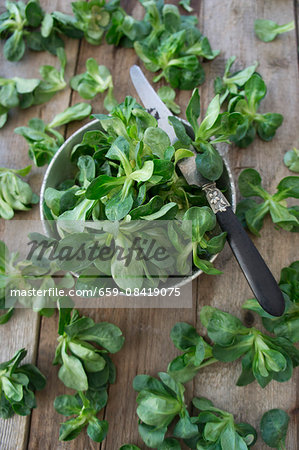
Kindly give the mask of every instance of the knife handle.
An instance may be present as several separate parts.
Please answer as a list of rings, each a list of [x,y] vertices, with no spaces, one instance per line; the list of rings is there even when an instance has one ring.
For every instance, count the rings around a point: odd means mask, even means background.
[[[284,313],[285,305],[284,299],[281,291],[276,281],[265,262],[233,211],[229,203],[219,189],[212,185],[203,187],[211,207],[215,213],[219,224],[222,230],[227,232],[227,240],[249,284],[257,300],[265,311],[274,316],[280,316]]]

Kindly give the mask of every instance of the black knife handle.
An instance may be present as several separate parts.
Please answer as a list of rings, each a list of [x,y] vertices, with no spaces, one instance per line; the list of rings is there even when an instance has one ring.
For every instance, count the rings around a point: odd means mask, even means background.
[[[216,186],[213,181],[202,186],[202,188],[206,194],[209,204],[216,216],[221,229],[227,233],[227,240],[249,284],[257,300],[265,311],[274,316],[280,316],[284,313],[285,307],[285,302],[281,291],[277,283],[265,262],[234,213],[229,202],[220,190]]]
[[[257,300],[265,311],[274,316],[281,316],[285,308],[285,302],[281,291],[277,283],[265,262],[246,232],[238,219],[229,205],[225,211],[220,211],[216,213],[217,220],[222,230],[227,232],[227,240]]]

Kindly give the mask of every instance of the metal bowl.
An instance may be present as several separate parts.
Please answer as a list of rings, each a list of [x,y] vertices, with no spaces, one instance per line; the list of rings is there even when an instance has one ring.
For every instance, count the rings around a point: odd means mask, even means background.
[[[85,132],[89,131],[98,130],[100,127],[100,123],[98,120],[94,120],[79,129],[69,137],[56,153],[49,165],[44,177],[41,188],[40,197],[40,213],[43,229],[47,236],[51,237],[53,234],[44,214],[43,206],[45,190],[49,187],[55,188],[64,180],[73,178],[77,170],[77,166],[73,163],[71,161],[70,157],[73,147],[81,142]],[[233,212],[236,208],[236,194],[234,182],[229,164],[225,157],[222,155],[224,166],[223,174],[217,182],[217,187],[224,191],[225,195],[232,206]],[[181,287],[194,279],[202,273],[202,270],[194,268],[192,275],[185,277],[178,283],[171,285],[171,280],[162,286],[167,288],[172,287]],[[190,126],[186,121],[182,120],[185,126],[187,133],[192,135],[192,130]],[[217,258],[218,254],[211,256],[210,261],[213,262]]]

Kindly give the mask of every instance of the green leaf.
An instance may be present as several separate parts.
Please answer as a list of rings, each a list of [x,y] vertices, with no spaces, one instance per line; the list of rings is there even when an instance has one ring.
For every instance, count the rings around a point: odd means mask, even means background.
[[[213,410],[213,405],[212,401],[204,397],[198,398],[194,397],[192,401],[193,405],[198,409],[202,411],[211,410]]]
[[[269,203],[264,202],[266,203],[252,205],[254,204],[250,204],[250,209],[247,210],[245,214],[246,222],[248,229],[254,234],[258,236],[259,236],[259,232],[263,225],[265,215],[269,212],[270,208],[268,204]]]
[[[92,318],[83,316],[81,318],[78,314],[78,310],[74,310],[72,313],[72,317],[70,321],[70,323],[65,323],[64,330],[64,331],[68,336],[72,338],[77,337],[83,331],[87,329],[92,327],[94,324],[94,322]],[[65,244],[68,242],[65,240],[63,240],[63,244]],[[75,235],[74,237],[78,239],[80,237]],[[83,238],[84,240],[84,235]]]
[[[43,12],[40,6],[38,1],[36,1],[32,0],[28,2],[26,6],[25,11],[26,18],[30,26],[37,28],[40,25],[43,18]]]
[[[285,164],[291,171],[299,173],[299,151],[298,149],[294,147],[294,148],[286,152],[284,156],[284,162]]]
[[[97,61],[93,58],[89,58],[86,62],[86,66],[87,72],[74,76],[71,80],[71,86],[73,89],[78,91],[81,96],[86,99],[90,99],[94,98],[97,94],[108,90],[107,96],[104,101],[104,105],[107,110],[111,111],[117,104],[113,94],[113,86],[112,77],[110,72],[107,67],[102,65],[98,65]]]
[[[159,128],[150,127],[145,130],[143,139],[145,144],[149,146],[153,154],[154,155],[161,159],[164,159],[164,155],[166,148],[167,148],[171,145],[170,140],[168,136],[163,130]]]
[[[6,122],[8,117],[7,113],[2,113],[4,114],[0,114],[0,129],[4,126]]]
[[[52,31],[54,23],[54,19],[52,15],[48,13],[46,13],[42,21],[41,28],[41,34],[43,38],[48,38],[50,35]]]
[[[169,86],[164,86],[160,88],[159,88],[157,92],[159,96],[161,99],[170,110],[175,114],[180,114],[181,110],[179,105],[175,103],[175,98],[176,94],[174,90]]]
[[[260,206],[252,199],[243,199],[237,204],[236,213],[237,216],[239,220],[245,228],[247,226],[246,219],[246,215],[247,211],[253,208]],[[265,213],[266,214],[267,210]]]
[[[179,350],[186,351],[192,347],[197,345],[200,340],[200,337],[194,327],[186,323],[182,322],[179,322],[175,324],[170,333],[170,337],[174,344],[176,348],[181,349]]]
[[[255,71],[257,67],[258,63],[256,63],[252,65],[227,77],[228,74],[226,72],[225,79],[228,85],[235,84],[241,87],[249,80]],[[229,59],[228,62],[229,64]]]
[[[14,308],[12,307],[8,309],[7,312],[0,315],[0,325],[2,325],[8,322],[12,316],[14,312]]]
[[[174,163],[175,165],[182,159],[190,157],[194,157],[194,155],[193,151],[182,148],[183,149],[177,149],[175,152],[175,161]]]
[[[242,171],[239,177],[238,182],[239,187],[241,195],[245,197],[258,196],[264,198],[265,192],[261,184],[262,179],[258,172],[254,169],[249,168]]]
[[[77,28],[76,18],[74,16],[62,13],[58,11],[54,11],[51,15],[55,21],[55,23],[64,34],[72,38],[75,38],[80,39],[84,37],[84,35],[83,31]]]
[[[22,416],[26,416],[30,414],[32,408],[36,408],[36,403],[35,398],[33,392],[26,389],[24,389],[24,395],[21,403],[14,403],[13,402],[12,407],[15,413]]]
[[[8,38],[4,45],[4,50],[3,48],[5,58],[9,61],[15,62],[20,60],[23,56],[25,51],[25,43],[23,37],[23,32],[18,30],[15,30],[12,35]]]
[[[101,388],[103,389],[98,390],[94,390],[90,389],[85,393],[86,397],[89,401],[92,407],[96,409],[97,413],[98,412],[106,406],[108,400],[108,396],[106,387]],[[109,378],[109,382],[111,383],[114,381],[110,379]],[[107,367],[108,365],[108,359],[107,362]]]
[[[21,349],[15,353],[11,360],[4,362],[0,364],[0,370],[6,369],[10,366],[12,366],[13,371],[25,357],[27,354],[27,350],[26,350],[23,348]]]
[[[120,329],[116,326],[110,323],[106,322],[96,323],[95,325],[80,332],[78,335],[79,338],[87,341],[91,341],[95,342],[111,353],[115,353],[119,351],[122,347],[124,342],[124,338]]]
[[[109,87],[103,103],[107,111],[110,112],[116,107],[118,103],[114,95],[113,87]]]
[[[257,19],[254,24],[254,30],[257,37],[261,40],[265,42],[269,42],[275,39],[279,34],[293,30],[295,26],[294,20],[284,25],[279,26],[278,24],[271,20]]]
[[[266,113],[261,116],[259,120],[257,130],[259,137],[265,141],[270,141],[275,135],[277,128],[280,127],[283,121],[283,117],[281,114],[275,113]]]
[[[27,376],[29,380],[31,385],[37,390],[41,390],[45,387],[46,383],[46,377],[40,372],[38,368],[31,364],[23,364],[17,371]]]
[[[169,116],[168,119],[171,124],[174,128],[177,137],[181,145],[183,145],[187,148],[191,145],[192,141],[190,137],[188,135],[185,127],[181,120],[180,121],[177,117],[171,116]]]
[[[170,220],[174,219],[177,213],[178,209],[177,203],[171,202],[163,206],[159,210],[154,213],[142,216],[140,216],[140,219],[148,220]]]
[[[48,127],[51,128],[55,128],[66,124],[72,121],[79,120],[81,120],[85,118],[90,115],[92,109],[91,105],[84,103],[78,103],[68,108],[63,111],[63,112],[56,115],[53,120],[49,123]]]
[[[106,195],[113,189],[118,186],[123,185],[125,178],[121,177],[117,178],[106,175],[101,175],[94,179],[88,187],[85,193],[86,199],[93,199],[97,200]]]
[[[4,395],[1,395],[0,398],[0,418],[5,419],[7,419],[13,416],[14,414],[14,410],[13,410],[11,405]]]
[[[176,439],[170,438],[166,438],[162,443],[161,445],[157,447],[157,450],[181,450],[181,448],[180,444]],[[133,448],[132,450],[134,450]]]
[[[0,214],[3,218],[8,219],[13,218],[13,210],[26,210],[30,209],[31,204],[35,203],[39,200],[32,191],[29,185],[25,182],[17,177],[18,170],[3,168],[0,171]],[[28,168],[24,168],[26,169],[21,169],[21,173],[28,173]]]
[[[92,418],[89,422],[89,424],[87,428],[87,433],[88,435],[93,441],[98,442],[102,442],[105,438],[108,432],[108,422],[104,420],[100,421],[100,420],[96,418]]]
[[[54,401],[54,407],[56,411],[60,414],[67,416],[69,416],[75,414],[79,414],[81,410],[81,406],[76,397],[72,395],[63,395],[56,397]]]
[[[247,147],[254,141],[256,134],[256,129],[254,125],[249,118],[244,115],[244,119],[245,119],[243,123],[239,125],[234,135],[230,136],[230,141],[235,143],[238,147],[242,148],[246,148]],[[235,108],[241,113],[242,113],[242,108]],[[244,100],[240,100],[237,105],[238,107],[243,101]]]
[[[247,446],[253,446],[255,443],[257,439],[257,433],[255,429],[250,425],[246,423],[237,423],[239,424],[235,424],[235,428],[238,434],[240,435]]]
[[[220,345],[225,346],[230,345],[233,341],[236,335],[245,328],[240,320],[234,316],[216,309],[215,309],[209,319],[207,326],[208,334],[211,339],[216,343]],[[202,309],[201,318],[203,314],[204,316],[205,307]]]
[[[61,424],[59,432],[59,441],[67,441],[75,439],[80,433],[85,426],[86,424],[86,419],[83,417],[79,416],[71,419]]]
[[[180,418],[175,427],[173,433],[174,436],[179,438],[188,439],[193,437],[197,435],[198,433],[198,428],[196,424],[192,423],[188,413],[186,413],[185,416]]]
[[[192,241],[199,243],[206,232],[212,230],[215,226],[216,222],[216,218],[214,214],[210,208],[206,206],[202,207],[192,207],[188,209],[184,215],[183,220],[192,221]]]
[[[88,389],[88,384],[87,377],[83,368],[82,364],[79,359],[74,356],[68,355],[65,348],[65,342],[62,348],[62,353],[61,353],[63,364],[60,369],[58,375],[60,379],[67,387],[80,391],[84,391]]]
[[[141,391],[137,398],[138,407],[137,408],[137,414],[141,421],[148,425],[153,426],[160,429],[169,425],[176,415],[180,412],[181,408],[180,404],[176,398],[170,395],[166,396],[162,396],[146,391]]]
[[[291,301],[295,303],[296,301],[296,297],[297,287],[298,281],[299,265],[298,261],[293,261],[295,262],[291,263],[289,267],[286,267],[281,270],[279,285],[282,291],[286,294],[287,294]]]
[[[33,92],[36,87],[40,84],[40,80],[38,79],[26,79],[18,77],[14,77],[13,79],[16,84],[16,88],[19,94],[24,94]]]
[[[17,106],[18,106],[19,102],[18,94],[16,89],[16,85],[14,83],[10,83],[3,86],[0,91],[0,103],[3,107],[8,108],[13,108]]]
[[[131,444],[124,444],[126,445],[122,445],[119,450],[140,450],[140,448],[135,445]]]
[[[150,179],[153,174],[154,166],[154,165],[153,161],[145,161],[145,162],[141,169],[136,170],[131,173],[128,178],[135,181],[140,182],[144,182]]]
[[[193,365],[194,359],[192,356],[188,357],[189,355],[184,354],[179,356],[170,362],[167,369],[168,373],[172,376],[172,378],[181,383],[185,383],[193,379],[198,372],[200,367]]]
[[[83,2],[78,1],[73,3],[72,6],[73,12],[77,20],[76,23],[77,26],[84,31],[84,35],[86,40],[93,45],[100,45],[102,37],[104,33],[104,29],[108,26],[109,22],[110,16],[109,12],[104,9],[102,4],[97,5],[91,4],[86,6]],[[98,20],[94,20],[93,10],[94,6],[97,14]]]
[[[164,386],[166,386],[171,391],[172,395],[176,395],[178,400],[183,397],[184,387],[179,383],[172,379],[172,378],[168,373],[164,372],[159,372],[158,374]]]
[[[132,172],[132,168],[130,164],[128,159],[129,155],[129,143],[124,137],[120,136],[115,139],[115,140],[106,154],[106,158],[108,158],[114,160],[120,161],[125,172],[127,176]]]
[[[289,213],[288,209],[278,203],[271,201],[269,207],[271,218],[273,222],[274,223],[287,230],[291,230],[293,226],[297,226],[299,222],[298,221],[298,220],[293,214]]]
[[[106,363],[104,358],[94,350],[93,346],[89,345],[83,343],[78,340],[72,340],[68,343],[68,347],[72,353],[82,361],[87,372],[97,372],[101,371],[105,367]]]
[[[284,448],[290,418],[286,412],[280,409],[272,409],[264,414],[261,420],[260,427],[263,440],[268,445],[272,448]]]
[[[196,155],[196,164],[197,168],[202,175],[206,178],[213,181],[219,179],[222,174],[223,170],[223,162],[221,157],[217,151],[212,144],[208,143],[206,144],[200,143],[200,151],[203,152]]]
[[[246,445],[252,445],[256,439],[256,430],[248,424],[245,423],[239,424],[234,423],[234,419],[231,414],[218,408],[214,407],[212,402],[205,398],[193,398],[193,405],[201,411],[196,419],[199,424],[199,434],[195,438],[195,444],[197,441],[197,448],[204,448],[200,445],[206,442],[213,448],[216,446],[222,449],[229,450],[233,449],[238,450],[245,450],[249,447]]]
[[[96,170],[95,163],[92,157],[88,155],[83,155],[85,156],[80,156],[78,159],[77,165],[80,171],[78,175],[78,180],[81,186],[85,187],[89,185],[89,181],[90,183],[95,177]]]
[[[123,219],[130,211],[132,207],[133,203],[133,197],[132,188],[127,191],[123,188],[123,190],[119,192],[109,199],[109,200],[106,204],[105,208],[105,212],[107,219],[113,221],[117,221]]]
[[[198,89],[194,89],[190,100],[187,106],[186,111],[186,116],[188,121],[192,127],[194,131],[196,137],[198,133],[200,128],[198,122],[198,121],[200,114],[200,98]]]
[[[274,195],[275,200],[280,200],[291,197],[294,198],[299,198],[299,177],[297,176],[291,176],[283,178],[277,186],[278,193]]]
[[[163,443],[166,431],[167,431],[167,427],[160,427],[158,430],[156,427],[152,427],[144,423],[139,423],[138,428],[139,433],[141,437],[144,442],[148,447],[153,448],[157,447]]]
[[[12,402],[19,402],[22,400],[23,396],[23,389],[22,385],[12,381],[4,375],[1,379],[2,387],[4,393],[7,399],[8,399]]]
[[[190,0],[180,0],[179,4],[188,12],[192,12],[193,10],[193,9],[190,4]],[[164,448],[163,446],[162,448],[158,450],[162,450],[162,449],[163,448],[163,450],[165,450],[167,450],[167,447],[165,447],[165,449]],[[172,447],[175,448],[177,447]],[[171,446],[170,448],[172,448]]]
[[[202,138],[205,136],[206,131],[210,129],[214,124],[215,123],[220,112],[220,104],[219,95],[216,95],[210,103],[208,107],[204,118],[200,125],[196,138],[199,136]]]
[[[162,208],[163,204],[163,200],[160,196],[156,195],[156,196],[152,197],[149,202],[136,208],[131,211],[130,210],[130,215],[133,220],[139,219],[140,218],[157,212]]]
[[[168,392],[162,382],[153,377],[146,375],[141,374],[134,377],[133,384],[133,389],[139,392],[143,390],[152,391],[157,393],[161,393],[163,395],[168,394]]]
[[[218,50],[212,50],[209,41],[207,37],[201,36],[198,40],[198,41],[193,44],[187,51],[188,54],[192,54],[206,59],[211,60],[215,58],[221,52]]]
[[[225,231],[217,236],[212,237],[208,242],[206,248],[209,253],[213,255],[219,253],[223,248],[225,244],[226,240],[227,233]]]
[[[251,77],[246,83],[244,89],[246,98],[248,99],[249,107],[255,109],[259,106],[260,102],[265,96],[267,92],[267,89],[265,84],[261,76],[256,73],[254,73]]]

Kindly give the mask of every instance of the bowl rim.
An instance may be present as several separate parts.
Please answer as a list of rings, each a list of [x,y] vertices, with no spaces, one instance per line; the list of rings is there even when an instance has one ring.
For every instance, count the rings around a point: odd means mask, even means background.
[[[48,231],[45,225],[46,221],[44,214],[43,208],[43,204],[44,196],[46,188],[47,181],[52,170],[52,168],[56,161],[59,157],[61,153],[63,153],[75,137],[81,134],[86,131],[91,127],[101,122],[97,119],[96,119],[89,122],[78,129],[66,139],[64,143],[62,144],[53,157],[44,175],[40,191],[40,197],[39,206],[40,216],[42,224],[43,230],[48,237],[49,235]],[[225,166],[228,177],[231,190],[231,206],[234,213],[236,209],[236,189],[232,173],[229,162],[224,154],[220,154],[222,159]],[[193,274],[182,279],[179,283],[174,286],[179,288],[192,281],[204,272],[200,269],[199,269],[193,273]],[[218,252],[209,259],[210,262],[214,262],[219,254]],[[190,127],[190,124],[185,120],[179,117],[178,117],[184,124]]]

